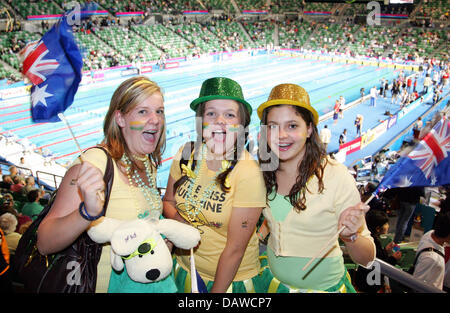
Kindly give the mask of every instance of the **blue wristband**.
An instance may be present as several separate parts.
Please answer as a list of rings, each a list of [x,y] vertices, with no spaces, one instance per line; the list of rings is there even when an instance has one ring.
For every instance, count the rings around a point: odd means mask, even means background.
[[[82,217],[86,220],[90,221],[94,221],[98,219],[103,216],[103,211],[97,216],[93,216],[89,215],[85,207],[84,202],[81,202],[79,206],[79,212]]]

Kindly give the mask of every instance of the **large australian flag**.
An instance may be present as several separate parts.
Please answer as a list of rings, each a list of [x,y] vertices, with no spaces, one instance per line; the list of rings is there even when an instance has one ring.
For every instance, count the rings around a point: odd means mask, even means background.
[[[408,155],[400,158],[387,172],[374,193],[377,194],[391,188],[402,187],[410,187],[441,186],[450,184],[450,121],[446,119],[441,119]]]
[[[22,73],[31,81],[33,85],[31,89],[31,107],[32,118],[34,122],[52,122],[61,121],[58,117],[58,113],[63,113],[72,103],[82,77],[82,68],[83,64],[82,57],[75,41],[72,31],[72,27],[68,22],[68,12],[61,17],[61,18],[40,40],[30,43],[21,51],[23,62]]]

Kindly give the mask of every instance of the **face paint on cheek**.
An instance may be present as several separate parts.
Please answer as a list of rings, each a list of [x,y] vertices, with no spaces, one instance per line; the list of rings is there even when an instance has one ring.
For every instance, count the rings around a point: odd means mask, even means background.
[[[130,124],[130,128],[131,130],[142,131],[144,128],[145,122],[143,121],[131,121]]]
[[[227,126],[227,131],[232,132],[238,132],[240,127],[242,126],[239,124],[231,124]]]
[[[202,125],[202,129],[205,130],[209,128],[210,124],[208,123],[203,123]]]

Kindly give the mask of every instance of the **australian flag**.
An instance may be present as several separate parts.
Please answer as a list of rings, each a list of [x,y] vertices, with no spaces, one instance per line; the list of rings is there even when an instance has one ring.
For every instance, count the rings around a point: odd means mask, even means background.
[[[442,118],[432,129],[407,156],[400,158],[387,172],[374,193],[376,194],[390,188],[403,187],[443,186],[450,183],[450,121]]]
[[[39,40],[28,44],[20,53],[22,56],[23,62],[22,73],[31,81],[33,85],[31,89],[31,113],[34,122],[52,122],[61,121],[58,117],[58,113],[63,113],[72,103],[82,77],[82,68],[83,64],[82,57],[75,41],[71,25],[68,24],[67,13]]]

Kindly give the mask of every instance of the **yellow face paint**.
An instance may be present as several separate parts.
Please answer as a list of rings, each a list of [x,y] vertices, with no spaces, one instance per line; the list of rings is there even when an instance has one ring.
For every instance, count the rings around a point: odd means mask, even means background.
[[[144,128],[145,122],[143,121],[131,121],[130,124],[130,129],[133,130],[142,131]]]
[[[227,130],[231,132],[238,132],[239,130],[240,125],[238,124],[229,124],[231,125],[227,125]]]
[[[206,129],[211,125],[208,123],[203,123],[202,125],[202,129]]]

